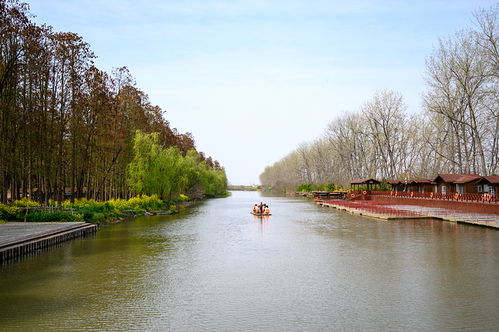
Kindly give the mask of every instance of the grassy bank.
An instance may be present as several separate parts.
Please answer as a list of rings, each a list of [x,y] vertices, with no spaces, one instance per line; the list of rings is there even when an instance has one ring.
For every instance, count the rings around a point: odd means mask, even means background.
[[[49,206],[43,207],[37,202],[25,198],[15,201],[8,205],[0,204],[0,222],[11,221],[42,222],[66,221],[82,221],[100,224],[121,219],[127,216],[133,216],[142,215],[152,211],[160,211],[166,214],[172,214],[177,212],[178,205],[190,199],[184,195],[180,195],[173,201],[166,202],[160,199],[155,195],[141,195],[127,200],[123,199],[115,199],[101,202],[93,200],[82,199],[78,199],[73,202],[68,200],[59,205],[57,202],[50,202]]]

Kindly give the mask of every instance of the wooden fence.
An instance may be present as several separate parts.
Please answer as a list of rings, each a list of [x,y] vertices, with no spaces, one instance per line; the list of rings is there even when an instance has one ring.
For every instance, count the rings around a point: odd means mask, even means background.
[[[499,205],[499,197],[496,195],[491,195],[487,193],[483,194],[473,194],[467,193],[463,194],[453,193],[444,194],[440,193],[427,192],[423,193],[419,192],[404,192],[382,191],[367,191],[352,191],[346,196],[351,199],[360,199],[365,198],[368,196],[377,196],[418,199],[425,200],[433,200],[463,202],[493,204]]]

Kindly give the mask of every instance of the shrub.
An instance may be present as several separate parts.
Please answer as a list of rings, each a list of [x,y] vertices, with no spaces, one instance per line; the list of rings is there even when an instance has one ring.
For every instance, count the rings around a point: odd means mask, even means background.
[[[328,183],[324,185],[324,188],[326,191],[333,192],[336,188],[335,184],[331,183]]]
[[[177,201],[181,202],[188,201],[190,199],[187,195],[181,194],[180,194],[177,200]]]
[[[299,192],[308,192],[312,191],[312,185],[310,184],[302,184],[298,186],[296,190]]]
[[[139,197],[134,197],[128,200],[122,199],[114,199],[104,202],[100,202],[93,200],[89,200],[84,198],[75,200],[73,204],[68,200],[62,202],[61,206],[65,208],[71,208],[77,211],[85,221],[94,222],[102,222],[109,218],[113,218],[122,216],[122,211],[128,211],[132,210],[136,213],[139,214],[147,210],[157,210],[162,208],[166,204],[159,199],[157,195],[147,196],[146,194]],[[35,218],[43,218],[38,216]]]
[[[26,221],[31,222],[63,222],[84,221],[84,217],[83,214],[77,213],[73,213],[65,211],[39,211],[35,212],[31,212],[26,215]]]
[[[115,211],[116,210],[120,211],[127,210],[132,210],[132,208],[131,204],[128,200],[122,199],[113,199],[107,202],[109,202]]]
[[[170,205],[168,212],[168,213],[173,214],[179,213],[178,212],[176,205]]]
[[[150,195],[152,196],[145,195],[141,195],[143,196],[139,196],[130,198],[129,202],[131,207],[135,210],[145,211],[146,210],[150,211],[152,210],[156,210],[160,209],[164,207],[164,202],[156,195]]]
[[[12,204],[12,206],[19,207],[40,207],[40,203],[37,202],[29,199],[27,198],[23,198],[19,200],[15,200]]]
[[[156,195],[149,196],[144,194],[142,196],[134,197],[128,200],[120,199],[115,199],[104,202],[100,202],[83,198],[75,200],[73,204],[68,200],[62,201],[61,207],[68,209],[72,209],[77,212],[59,211],[34,211],[29,213],[25,216],[22,209],[24,207],[40,207],[38,203],[25,198],[14,202],[12,206],[8,205],[0,204],[0,220],[20,220],[26,218],[26,221],[33,222],[73,221],[102,222],[109,218],[113,218],[122,216],[122,211],[131,210],[138,214],[148,211],[161,209],[165,207],[165,203]],[[182,195],[178,199],[189,200],[188,196]],[[56,202],[52,202],[54,207]]]
[[[73,205],[70,200],[63,200],[65,201],[61,202],[61,207],[68,208],[72,207]],[[50,204],[50,201],[49,202],[49,203],[51,206],[52,204]],[[56,204],[57,206],[57,202],[55,202]]]
[[[87,221],[94,222],[101,222],[106,220],[108,216],[107,216],[103,213],[95,213],[90,217],[92,218],[87,219]]]
[[[103,213],[112,211],[114,209],[112,205],[108,202],[98,202],[94,200],[88,200],[85,198],[81,198],[83,199],[79,199],[75,200],[73,204],[68,206],[79,210],[84,210],[97,213]]]
[[[18,207],[5,205],[0,203],[0,219],[5,220],[17,220],[22,210]]]
[[[341,190],[341,187],[337,186],[333,183],[326,183],[322,184],[303,184],[299,185],[296,189],[297,192],[304,192],[321,191],[325,191],[332,192],[337,190]]]

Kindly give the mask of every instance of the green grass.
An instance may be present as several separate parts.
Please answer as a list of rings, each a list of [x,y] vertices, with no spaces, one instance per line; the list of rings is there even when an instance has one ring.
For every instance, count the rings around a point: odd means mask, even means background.
[[[15,206],[6,205],[4,204],[0,204],[0,219],[2,220],[11,221],[19,219],[19,216],[22,210],[19,208]]]
[[[38,211],[29,213],[25,217],[26,222],[73,222],[84,221],[84,216],[80,213],[73,213],[65,211]]]
[[[141,196],[133,197],[127,200],[123,199],[113,199],[108,201],[100,202],[93,200],[81,199],[75,200],[73,204],[69,201],[62,202],[62,206],[66,208],[71,208],[75,211],[82,214],[85,221],[96,223],[100,223],[110,219],[122,218],[126,212],[132,212],[136,215],[140,215],[147,211],[159,210],[165,207],[165,203],[155,195],[150,196],[146,195]]]
[[[156,195],[143,195],[127,199],[114,199],[102,202],[83,198],[77,199],[73,202],[67,200],[62,202],[59,207],[65,210],[58,209],[58,202],[50,202],[52,206],[57,207],[52,211],[36,210],[40,207],[39,203],[25,198],[15,201],[8,205],[0,204],[0,221],[21,221],[25,220],[28,222],[55,222],[84,221],[94,223],[102,223],[112,219],[122,218],[131,212],[135,215],[143,215],[145,211],[150,211],[167,210],[171,213],[177,213],[176,202],[183,202],[189,200],[189,196],[181,195],[174,201],[168,202],[163,201]],[[25,208],[30,208],[27,214]]]

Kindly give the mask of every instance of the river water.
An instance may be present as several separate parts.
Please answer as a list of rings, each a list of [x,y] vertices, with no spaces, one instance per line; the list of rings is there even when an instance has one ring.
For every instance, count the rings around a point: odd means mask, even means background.
[[[382,221],[321,207],[303,199],[262,197],[257,192],[235,192],[228,198],[209,200],[179,215],[146,217],[102,228],[95,237],[73,241],[20,261],[2,266],[0,272],[0,331],[201,331],[325,331],[497,331],[499,327],[499,234],[496,230],[438,221]],[[265,220],[248,214],[252,204],[263,199],[270,205],[273,215]]]

